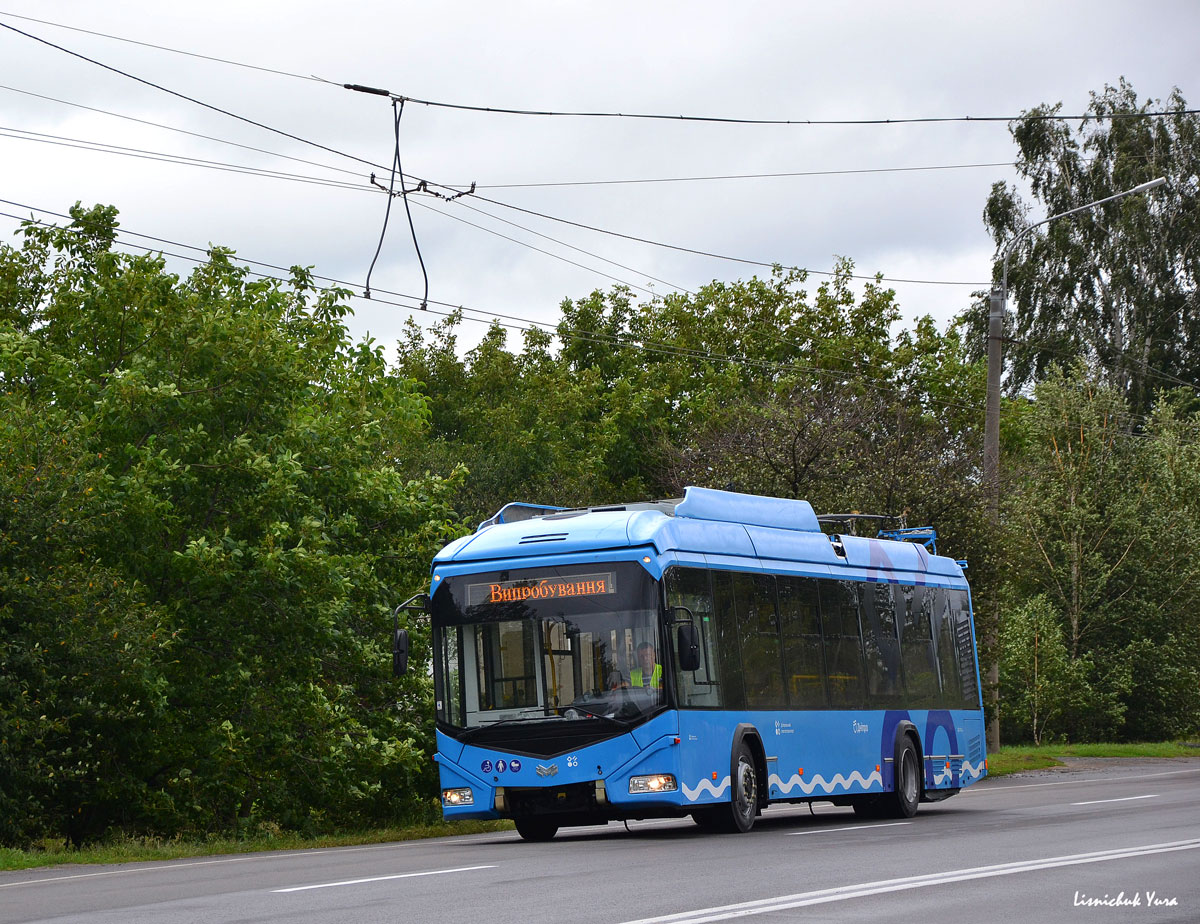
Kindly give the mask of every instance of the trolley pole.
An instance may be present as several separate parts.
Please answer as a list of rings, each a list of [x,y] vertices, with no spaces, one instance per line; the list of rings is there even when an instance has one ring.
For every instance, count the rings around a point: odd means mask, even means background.
[[[1079,213],[1130,195],[1143,193],[1166,183],[1164,176],[1124,191],[1048,217],[1025,228],[1010,241],[1003,253],[1001,284],[990,292],[987,355],[988,359],[983,464],[984,480],[988,494],[989,515],[994,531],[998,534],[1000,523],[999,434],[1002,363],[1003,327],[1007,312],[1007,281],[1009,260],[1016,245],[1035,229],[1058,219]],[[992,611],[985,634],[990,654],[987,675],[992,714],[987,730],[988,750],[999,748],[999,655],[997,649],[999,637],[998,593],[992,589]]]

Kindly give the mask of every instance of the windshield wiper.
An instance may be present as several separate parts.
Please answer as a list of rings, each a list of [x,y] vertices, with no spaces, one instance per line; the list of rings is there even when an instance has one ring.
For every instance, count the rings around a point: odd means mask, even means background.
[[[616,719],[614,715],[608,715],[596,712],[584,706],[574,703],[563,708],[564,712],[574,710],[575,712],[582,713],[590,717],[610,722],[619,725],[623,725],[624,723]]]
[[[510,717],[493,721],[466,729],[461,738],[464,740],[473,735],[484,730],[511,724],[517,724],[534,721],[562,720],[562,716],[539,714]]]

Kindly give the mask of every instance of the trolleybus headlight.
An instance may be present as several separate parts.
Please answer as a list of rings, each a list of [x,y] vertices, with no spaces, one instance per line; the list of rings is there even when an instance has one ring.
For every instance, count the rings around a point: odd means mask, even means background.
[[[444,805],[450,806],[473,805],[474,800],[472,790],[468,788],[456,788],[442,790],[442,800]]]
[[[629,783],[629,794],[671,792],[677,790],[677,783],[675,777],[670,774],[651,774],[631,777]]]

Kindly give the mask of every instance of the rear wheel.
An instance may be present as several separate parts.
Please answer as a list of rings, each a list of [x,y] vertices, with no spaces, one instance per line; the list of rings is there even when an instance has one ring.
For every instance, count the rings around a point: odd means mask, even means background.
[[[544,818],[536,817],[524,817],[515,819],[515,826],[521,837],[527,841],[540,842],[548,841],[554,837],[558,829],[558,825]]]
[[[921,780],[916,749],[910,736],[906,735],[902,739],[896,755],[894,766],[895,770],[894,791],[884,796],[882,806],[884,815],[888,817],[911,818],[916,814],[920,798]]]

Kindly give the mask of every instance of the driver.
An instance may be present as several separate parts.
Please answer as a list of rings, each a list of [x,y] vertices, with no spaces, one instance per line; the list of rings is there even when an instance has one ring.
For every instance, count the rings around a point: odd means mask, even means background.
[[[657,661],[655,646],[649,642],[644,642],[637,647],[636,653],[639,666],[630,670],[631,686],[635,688],[662,689],[662,666]]]

